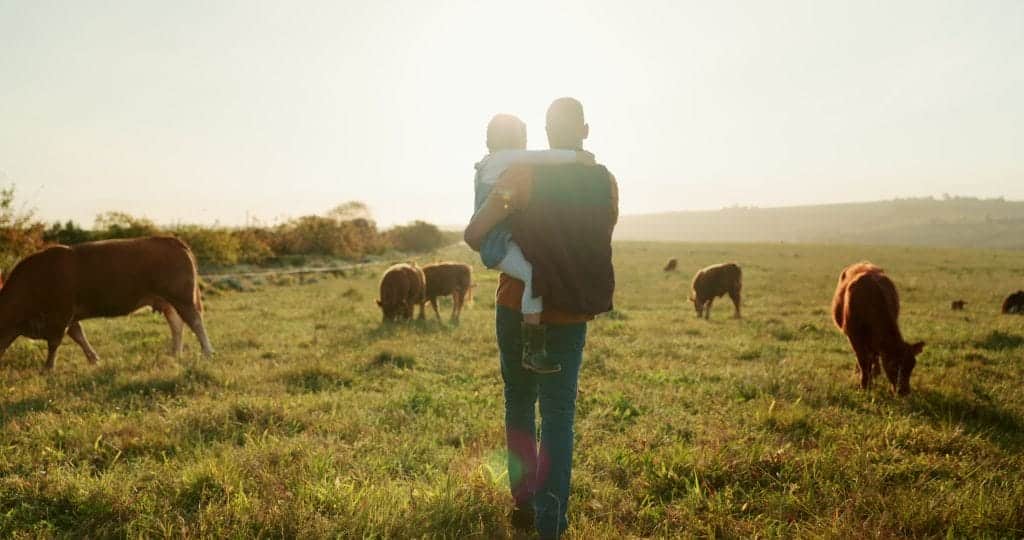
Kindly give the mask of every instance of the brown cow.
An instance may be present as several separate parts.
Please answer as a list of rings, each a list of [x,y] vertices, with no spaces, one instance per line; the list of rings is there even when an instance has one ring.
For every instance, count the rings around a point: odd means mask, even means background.
[[[199,340],[205,356],[213,353],[203,325],[202,308],[194,256],[186,244],[174,237],[150,237],[82,243],[71,247],[60,245],[47,248],[29,256],[16,265],[0,292],[0,356],[18,336],[48,341],[47,370],[54,367],[57,350],[65,333],[81,347],[90,363],[98,362],[98,356],[87,340],[79,321],[84,319],[123,316],[147,306],[164,314],[172,331],[172,352],[181,353],[183,324],[188,324]]]
[[[425,265],[422,269],[425,277],[425,299],[432,307],[439,322],[440,317],[437,305],[437,296],[453,296],[453,307],[450,321],[457,323],[465,302],[472,300],[472,268],[466,264],[451,262],[443,262]]]
[[[966,302],[962,300],[956,300],[951,302],[951,310],[956,311],[963,311],[966,304]]]
[[[903,339],[898,325],[899,299],[895,286],[882,269],[866,261],[848,267],[840,274],[832,306],[834,323],[847,337],[857,357],[862,389],[867,389],[870,385],[872,377],[879,372],[879,360],[895,392],[902,396],[910,393],[910,376],[916,364],[916,356],[923,352],[924,342],[909,344]]]
[[[715,298],[728,294],[734,305],[734,318],[740,318],[741,293],[742,285],[742,272],[739,266],[734,263],[726,263],[709,266],[697,272],[693,279],[690,299],[694,304],[698,318],[703,317],[709,320],[711,307]]]
[[[399,263],[388,268],[382,277],[380,284],[380,297],[377,301],[377,305],[381,308],[383,316],[383,322],[412,319],[415,306],[419,304],[420,310],[419,318],[424,319],[425,285],[425,278],[422,270],[414,264]]]
[[[670,258],[667,262],[663,269],[664,272],[672,272],[676,271],[678,266],[678,262],[676,258]]]
[[[1008,296],[1004,301],[1002,305],[1001,312],[1004,314],[1024,314],[1024,290],[1020,290]]]

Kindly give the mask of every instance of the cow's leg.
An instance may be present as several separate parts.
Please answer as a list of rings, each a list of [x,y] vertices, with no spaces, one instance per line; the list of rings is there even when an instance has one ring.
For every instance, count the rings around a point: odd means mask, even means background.
[[[460,318],[466,295],[466,291],[462,289],[457,289],[453,295],[453,301],[452,322],[458,322]]]
[[[74,342],[80,346],[90,364],[95,364],[99,361],[99,357],[88,341],[79,321],[74,321],[68,326],[67,334]]]
[[[184,322],[175,309],[169,303],[159,307],[169,326],[171,333],[171,343],[169,352],[176,357],[181,355],[183,348],[183,334]]]
[[[734,305],[735,312],[734,313],[734,318],[741,318],[740,308],[741,302],[741,295],[739,289],[728,292],[731,299]]]
[[[435,313],[436,318],[439,323],[441,319],[439,314],[438,301],[436,297],[433,297],[427,300]]]
[[[710,314],[712,306],[714,299],[712,298],[707,301],[705,305],[704,312],[705,319],[708,320],[710,319]]]
[[[861,385],[862,389],[866,390],[870,387],[873,375],[874,363],[877,362],[877,356],[866,348],[858,345],[856,340],[851,337],[850,342],[857,358],[859,368],[861,375]]]
[[[65,332],[61,331],[57,336],[52,336],[47,339],[48,350],[48,354],[45,365],[45,371],[52,371],[54,367],[58,349],[63,338]]]
[[[210,343],[205,330],[202,316],[192,303],[174,302],[172,306],[187,326],[193,331],[200,343],[204,356],[208,357],[213,355],[214,351]]]

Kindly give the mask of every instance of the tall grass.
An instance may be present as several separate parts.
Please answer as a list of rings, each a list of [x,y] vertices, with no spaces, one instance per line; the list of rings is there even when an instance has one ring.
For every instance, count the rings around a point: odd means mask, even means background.
[[[1024,362],[1024,318],[998,315],[1002,294],[1020,288],[1024,254],[990,251],[771,245],[629,244],[616,244],[617,312],[593,322],[581,375],[569,538],[678,537],[985,537],[1024,536]],[[303,285],[269,286],[207,298],[207,325],[219,355],[201,360],[194,342],[180,361],[164,355],[166,324],[151,314],[84,323],[104,361],[94,368],[70,342],[63,347],[54,374],[42,374],[43,344],[19,339],[0,368],[0,536],[63,536],[474,538],[514,537],[508,525],[502,390],[493,334],[493,273],[477,268],[480,299],[455,328],[434,321],[382,327],[376,305],[377,268]],[[888,270],[903,295],[902,328],[908,339],[928,342],[913,377],[913,395],[900,400],[881,384],[866,392],[859,390],[853,354],[827,317],[836,274],[847,263],[868,258]],[[745,319],[732,321],[730,306],[716,305],[710,321],[698,320],[685,298],[694,269],[731,259],[744,266]],[[421,259],[477,260],[463,248],[453,247]],[[660,269],[669,256],[679,258],[681,271],[667,276]],[[948,311],[951,298],[968,300],[967,312]]]

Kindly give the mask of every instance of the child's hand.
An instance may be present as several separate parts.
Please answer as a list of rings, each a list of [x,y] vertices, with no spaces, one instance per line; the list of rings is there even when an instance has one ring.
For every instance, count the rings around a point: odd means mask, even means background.
[[[577,150],[576,153],[576,163],[588,166],[592,166],[596,165],[596,160],[594,154],[590,152],[583,150]]]

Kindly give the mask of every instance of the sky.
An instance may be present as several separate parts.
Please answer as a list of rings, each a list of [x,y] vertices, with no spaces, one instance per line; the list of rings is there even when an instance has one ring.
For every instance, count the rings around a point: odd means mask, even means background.
[[[672,0],[624,2],[348,1],[98,1],[0,0],[0,184],[15,185],[18,203],[47,221],[72,219],[88,226],[101,211],[124,211],[165,223],[269,223],[325,211],[344,201],[364,201],[382,226],[419,219],[447,225],[466,223],[472,212],[473,164],[485,154],[485,124],[494,113],[516,113],[528,124],[530,148],[545,148],[544,113],[552,99],[572,95],[583,102],[591,134],[586,145],[619,179],[622,214],[743,206],[782,206],[949,194],[1024,199],[1024,2],[1017,0],[694,2]]]

